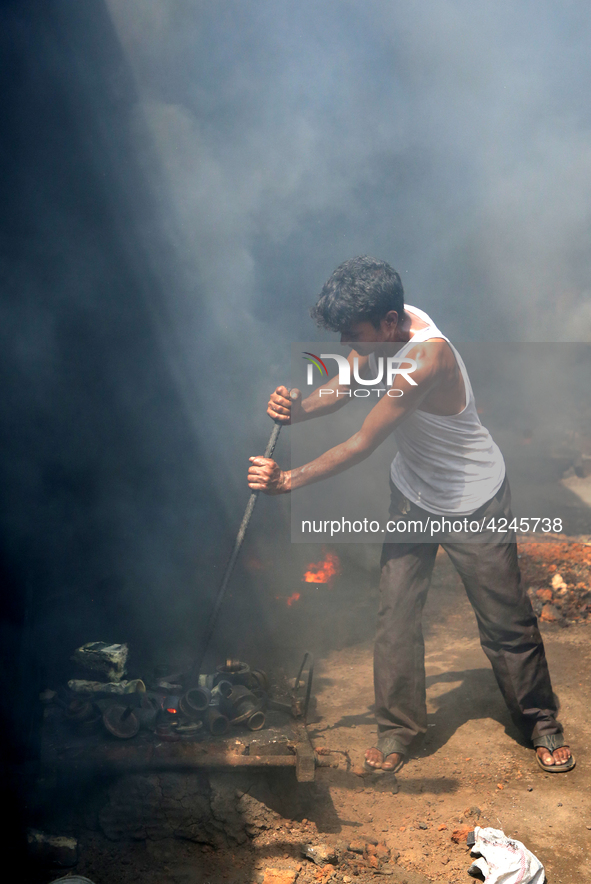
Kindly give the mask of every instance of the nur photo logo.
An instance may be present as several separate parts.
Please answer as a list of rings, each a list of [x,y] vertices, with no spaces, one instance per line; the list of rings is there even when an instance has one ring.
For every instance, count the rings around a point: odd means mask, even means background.
[[[403,395],[403,390],[392,390],[395,377],[402,376],[411,386],[417,386],[417,382],[411,376],[417,367],[417,361],[409,357],[399,357],[395,355],[386,357],[381,356],[374,359],[376,373],[374,378],[365,378],[360,376],[359,365],[359,357],[353,357],[353,379],[360,388],[379,387],[378,393],[387,390],[389,395],[399,397]],[[329,372],[324,360],[332,359],[337,362],[338,372],[338,385],[343,386],[351,386],[351,364],[344,355],[332,353],[323,353],[319,356],[307,351],[302,351],[304,359],[308,362],[307,371],[307,386],[314,386],[314,367],[318,370],[322,379],[329,378]],[[355,395],[370,395],[370,390],[355,390]],[[320,396],[335,392],[334,390],[320,389]]]

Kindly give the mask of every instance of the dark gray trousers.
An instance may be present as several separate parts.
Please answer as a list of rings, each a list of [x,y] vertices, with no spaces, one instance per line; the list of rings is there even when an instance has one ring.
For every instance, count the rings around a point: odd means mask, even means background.
[[[514,532],[487,535],[485,540],[467,542],[461,534],[442,535],[439,543],[416,542],[384,543],[381,562],[380,601],[374,655],[374,679],[379,748],[384,752],[405,752],[413,738],[427,729],[424,647],[421,619],[439,544],[443,546],[460,576],[476,615],[482,648],[490,661],[498,684],[513,719],[527,738],[539,745],[545,737],[562,734],[562,727],[556,720],[556,708],[542,640],[530,601],[521,584]],[[509,484],[506,480],[497,495],[469,518],[474,519],[507,517],[511,521]],[[397,518],[406,511],[408,519],[425,518],[430,514],[411,504],[392,486],[391,518]]]

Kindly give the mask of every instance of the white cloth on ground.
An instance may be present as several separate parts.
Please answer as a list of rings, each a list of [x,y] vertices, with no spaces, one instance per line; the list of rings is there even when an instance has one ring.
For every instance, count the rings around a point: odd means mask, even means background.
[[[470,871],[478,869],[485,875],[485,884],[544,884],[545,874],[542,863],[521,842],[508,838],[503,831],[494,829],[489,827],[483,828],[477,826],[474,830],[475,843],[471,851],[473,855],[481,855],[472,865]]]

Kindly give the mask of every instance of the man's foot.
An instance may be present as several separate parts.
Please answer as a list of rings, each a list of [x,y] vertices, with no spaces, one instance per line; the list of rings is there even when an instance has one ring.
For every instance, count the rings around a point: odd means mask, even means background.
[[[575,760],[570,751],[569,746],[564,746],[554,750],[551,752],[547,747],[536,747],[538,762],[542,768],[554,772],[563,772],[572,769],[575,765]]]
[[[401,768],[404,758],[404,754],[395,752],[384,757],[383,753],[378,748],[369,748],[365,754],[365,768],[368,770],[381,770],[387,772],[395,772]]]

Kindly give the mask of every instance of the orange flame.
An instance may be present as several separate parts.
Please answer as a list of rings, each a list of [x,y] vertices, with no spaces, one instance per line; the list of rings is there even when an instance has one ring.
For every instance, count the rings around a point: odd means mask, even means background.
[[[294,602],[298,601],[301,597],[300,593],[294,592],[291,596],[287,597],[277,595],[275,596],[276,600],[285,600],[287,606],[290,607],[292,606]]]
[[[309,568],[304,574],[303,581],[309,583],[330,583],[334,577],[340,573],[340,563],[338,557],[333,553],[327,553],[322,561],[315,563],[310,563]]]

